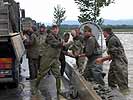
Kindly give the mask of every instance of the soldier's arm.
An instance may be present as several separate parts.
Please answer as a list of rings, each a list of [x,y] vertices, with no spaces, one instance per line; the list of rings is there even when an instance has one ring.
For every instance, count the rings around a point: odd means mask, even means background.
[[[75,54],[74,56],[72,52],[65,52],[65,55],[69,56],[73,58],[75,58]]]
[[[113,38],[109,41],[108,46],[108,51],[107,51],[109,55],[113,56],[117,56],[118,55],[120,50],[119,49],[118,40],[115,39],[117,38]]]
[[[36,38],[34,34],[32,34],[29,38],[29,43],[28,43],[30,46],[34,44],[35,42],[35,38]]]
[[[50,35],[48,35],[46,39],[46,43],[47,43],[53,47],[56,48],[62,47],[63,46],[62,42],[54,38],[54,36]]]
[[[97,58],[96,61],[97,64],[101,64],[105,61],[110,60],[112,59],[110,55],[100,58]]]
[[[102,58],[102,62],[109,60],[111,60],[112,59],[110,55],[106,56]]]

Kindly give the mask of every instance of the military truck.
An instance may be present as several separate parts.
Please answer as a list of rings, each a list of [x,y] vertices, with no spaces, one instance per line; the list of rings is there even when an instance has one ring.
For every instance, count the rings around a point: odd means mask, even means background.
[[[17,87],[19,83],[20,73],[20,67],[22,59],[22,57],[24,54],[25,50],[22,39],[19,33],[21,29],[20,26],[21,26],[20,23],[21,23],[20,12],[19,3],[17,3],[13,0],[0,0],[0,83],[11,83],[13,87]]]

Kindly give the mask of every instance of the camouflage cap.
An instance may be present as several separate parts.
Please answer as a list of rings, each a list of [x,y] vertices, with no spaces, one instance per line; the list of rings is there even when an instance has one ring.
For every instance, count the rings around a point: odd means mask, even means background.
[[[102,30],[105,31],[110,34],[111,32],[112,34],[112,28],[110,27],[106,27]]]

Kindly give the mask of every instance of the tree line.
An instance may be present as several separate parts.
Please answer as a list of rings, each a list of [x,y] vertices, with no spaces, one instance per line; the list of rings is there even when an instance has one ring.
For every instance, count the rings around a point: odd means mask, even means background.
[[[79,11],[80,9],[80,16],[79,14],[78,19],[79,23],[83,23],[87,21],[90,21],[95,23],[99,25],[102,25],[104,20],[102,19],[104,18],[100,17],[100,13],[102,8],[108,6],[112,3],[114,3],[114,0],[75,0],[73,1],[77,4]],[[61,5],[57,5],[57,7],[54,7],[54,12],[53,16],[54,14],[54,20],[53,18],[54,23],[58,25],[59,27],[61,24],[66,18],[65,14],[66,12],[65,8],[61,7]]]

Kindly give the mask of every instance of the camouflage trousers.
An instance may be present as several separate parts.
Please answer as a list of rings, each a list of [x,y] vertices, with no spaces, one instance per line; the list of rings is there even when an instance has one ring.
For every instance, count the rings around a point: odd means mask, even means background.
[[[30,75],[30,79],[33,79],[37,78],[38,64],[38,59],[36,59],[28,58],[29,68]]]
[[[56,80],[56,84],[57,92],[60,91],[61,81],[60,83],[61,76],[59,67],[60,65],[60,63],[57,58],[55,59],[56,58],[46,57],[42,57],[40,61],[40,66],[36,81],[35,82],[35,90],[37,90],[39,86],[40,82],[46,75],[50,70],[54,76]]]
[[[118,84],[120,90],[128,89],[128,66],[127,62],[126,62],[121,58],[117,59],[116,59],[111,62],[109,71],[108,76],[108,85],[111,87],[117,87]]]
[[[78,57],[80,58],[76,58],[77,70],[78,68],[79,73],[81,73],[82,74],[85,68],[85,64],[86,58],[84,57]]]

